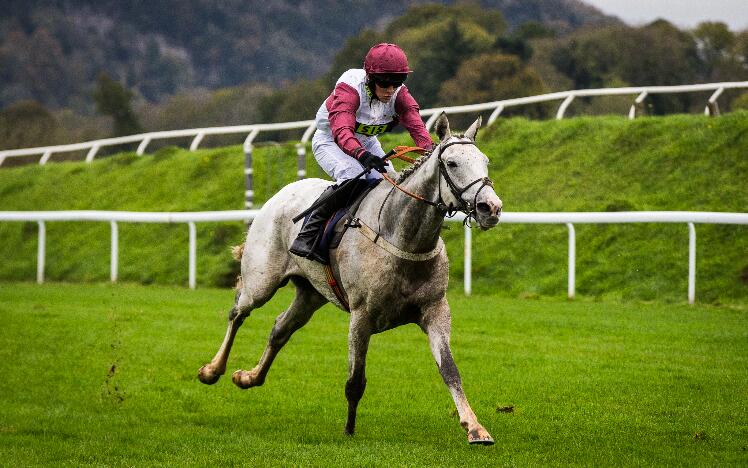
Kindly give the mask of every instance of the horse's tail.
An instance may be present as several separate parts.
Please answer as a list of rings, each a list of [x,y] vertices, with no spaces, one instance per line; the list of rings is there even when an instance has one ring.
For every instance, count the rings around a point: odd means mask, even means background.
[[[243,255],[244,249],[244,243],[242,243],[242,244],[234,246],[231,247],[231,249],[232,255],[235,260],[240,261]]]
[[[244,249],[244,243],[231,247],[231,252],[233,257],[236,261],[240,261],[243,255]],[[243,289],[243,280],[241,275],[238,275],[235,287],[235,290],[240,291]],[[238,301],[238,294],[237,299]]]

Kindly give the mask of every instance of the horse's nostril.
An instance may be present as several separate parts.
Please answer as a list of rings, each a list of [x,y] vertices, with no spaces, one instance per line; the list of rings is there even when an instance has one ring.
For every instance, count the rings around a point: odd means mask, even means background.
[[[479,212],[486,213],[490,213],[491,210],[489,204],[482,202],[481,202],[477,204],[476,207]]]

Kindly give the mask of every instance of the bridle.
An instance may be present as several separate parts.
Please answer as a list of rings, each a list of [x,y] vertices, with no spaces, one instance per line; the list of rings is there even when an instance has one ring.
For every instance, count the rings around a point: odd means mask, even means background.
[[[396,188],[412,198],[434,207],[438,210],[445,212],[447,217],[453,217],[458,211],[463,212],[466,216],[464,222],[468,226],[471,219],[476,219],[477,212],[476,210],[478,194],[487,186],[493,187],[493,183],[489,177],[478,178],[461,188],[456,184],[450,175],[447,167],[442,158],[444,151],[451,146],[461,144],[469,144],[475,146],[474,141],[466,141],[462,140],[452,141],[448,139],[438,145],[432,152],[437,152],[439,174],[440,178],[438,187],[439,193],[437,201],[430,201],[421,196],[408,191],[399,185],[387,175],[383,174],[384,178],[393,185],[393,190]],[[448,205],[444,202],[441,187],[441,179],[443,178],[449,188],[451,193],[459,203],[456,207],[451,203]],[[468,201],[464,200],[462,196],[467,190],[478,183],[481,183],[473,199],[472,204]]]

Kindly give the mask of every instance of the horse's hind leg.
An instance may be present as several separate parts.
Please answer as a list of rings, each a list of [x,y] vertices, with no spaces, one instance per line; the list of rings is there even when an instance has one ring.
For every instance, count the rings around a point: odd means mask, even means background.
[[[347,421],[345,427],[345,434],[350,435],[354,434],[356,421],[357,407],[363,395],[366,385],[365,369],[366,359],[371,333],[371,328],[368,318],[362,317],[362,314],[356,311],[352,311],[349,328],[348,345],[349,346],[348,353],[349,364],[348,369],[348,378],[345,388],[345,392],[348,404],[348,410]]]
[[[228,322],[228,328],[221,346],[212,361],[200,368],[198,375],[199,380],[203,383],[208,384],[212,384],[218,381],[220,377],[225,373],[226,363],[235,337],[238,330],[252,309],[252,308],[240,290],[236,295],[235,303],[229,313]]]
[[[306,324],[311,318],[315,311],[328,301],[315,290],[307,280],[299,277],[295,277],[291,279],[296,287],[296,296],[290,307],[277,317],[266,347],[257,365],[251,371],[239,370],[233,373],[232,380],[238,386],[243,389],[262,385],[271,366],[273,361],[278,353],[291,337],[294,332]]]

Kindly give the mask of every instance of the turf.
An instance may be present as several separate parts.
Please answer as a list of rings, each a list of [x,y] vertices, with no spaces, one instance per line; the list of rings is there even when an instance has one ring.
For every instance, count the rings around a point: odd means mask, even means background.
[[[453,325],[452,346],[473,410],[498,442],[493,447],[469,447],[457,420],[450,397],[429,354],[426,337],[413,325],[402,327],[372,338],[367,369],[368,384],[360,409],[355,437],[344,437],[347,314],[327,306],[295,335],[277,359],[264,386],[241,392],[225,377],[212,387],[197,382],[196,370],[214,354],[225,331],[225,314],[232,300],[232,291],[204,288],[196,291],[165,286],[0,283],[0,371],[0,461],[6,466],[71,465],[141,466],[146,465],[315,465],[397,466],[744,465],[748,462],[748,324],[745,308],[585,301],[521,300],[495,296],[467,297],[452,293]],[[275,316],[290,302],[291,290],[283,289],[271,302],[251,315],[240,332],[228,368],[251,368],[259,357]]]

